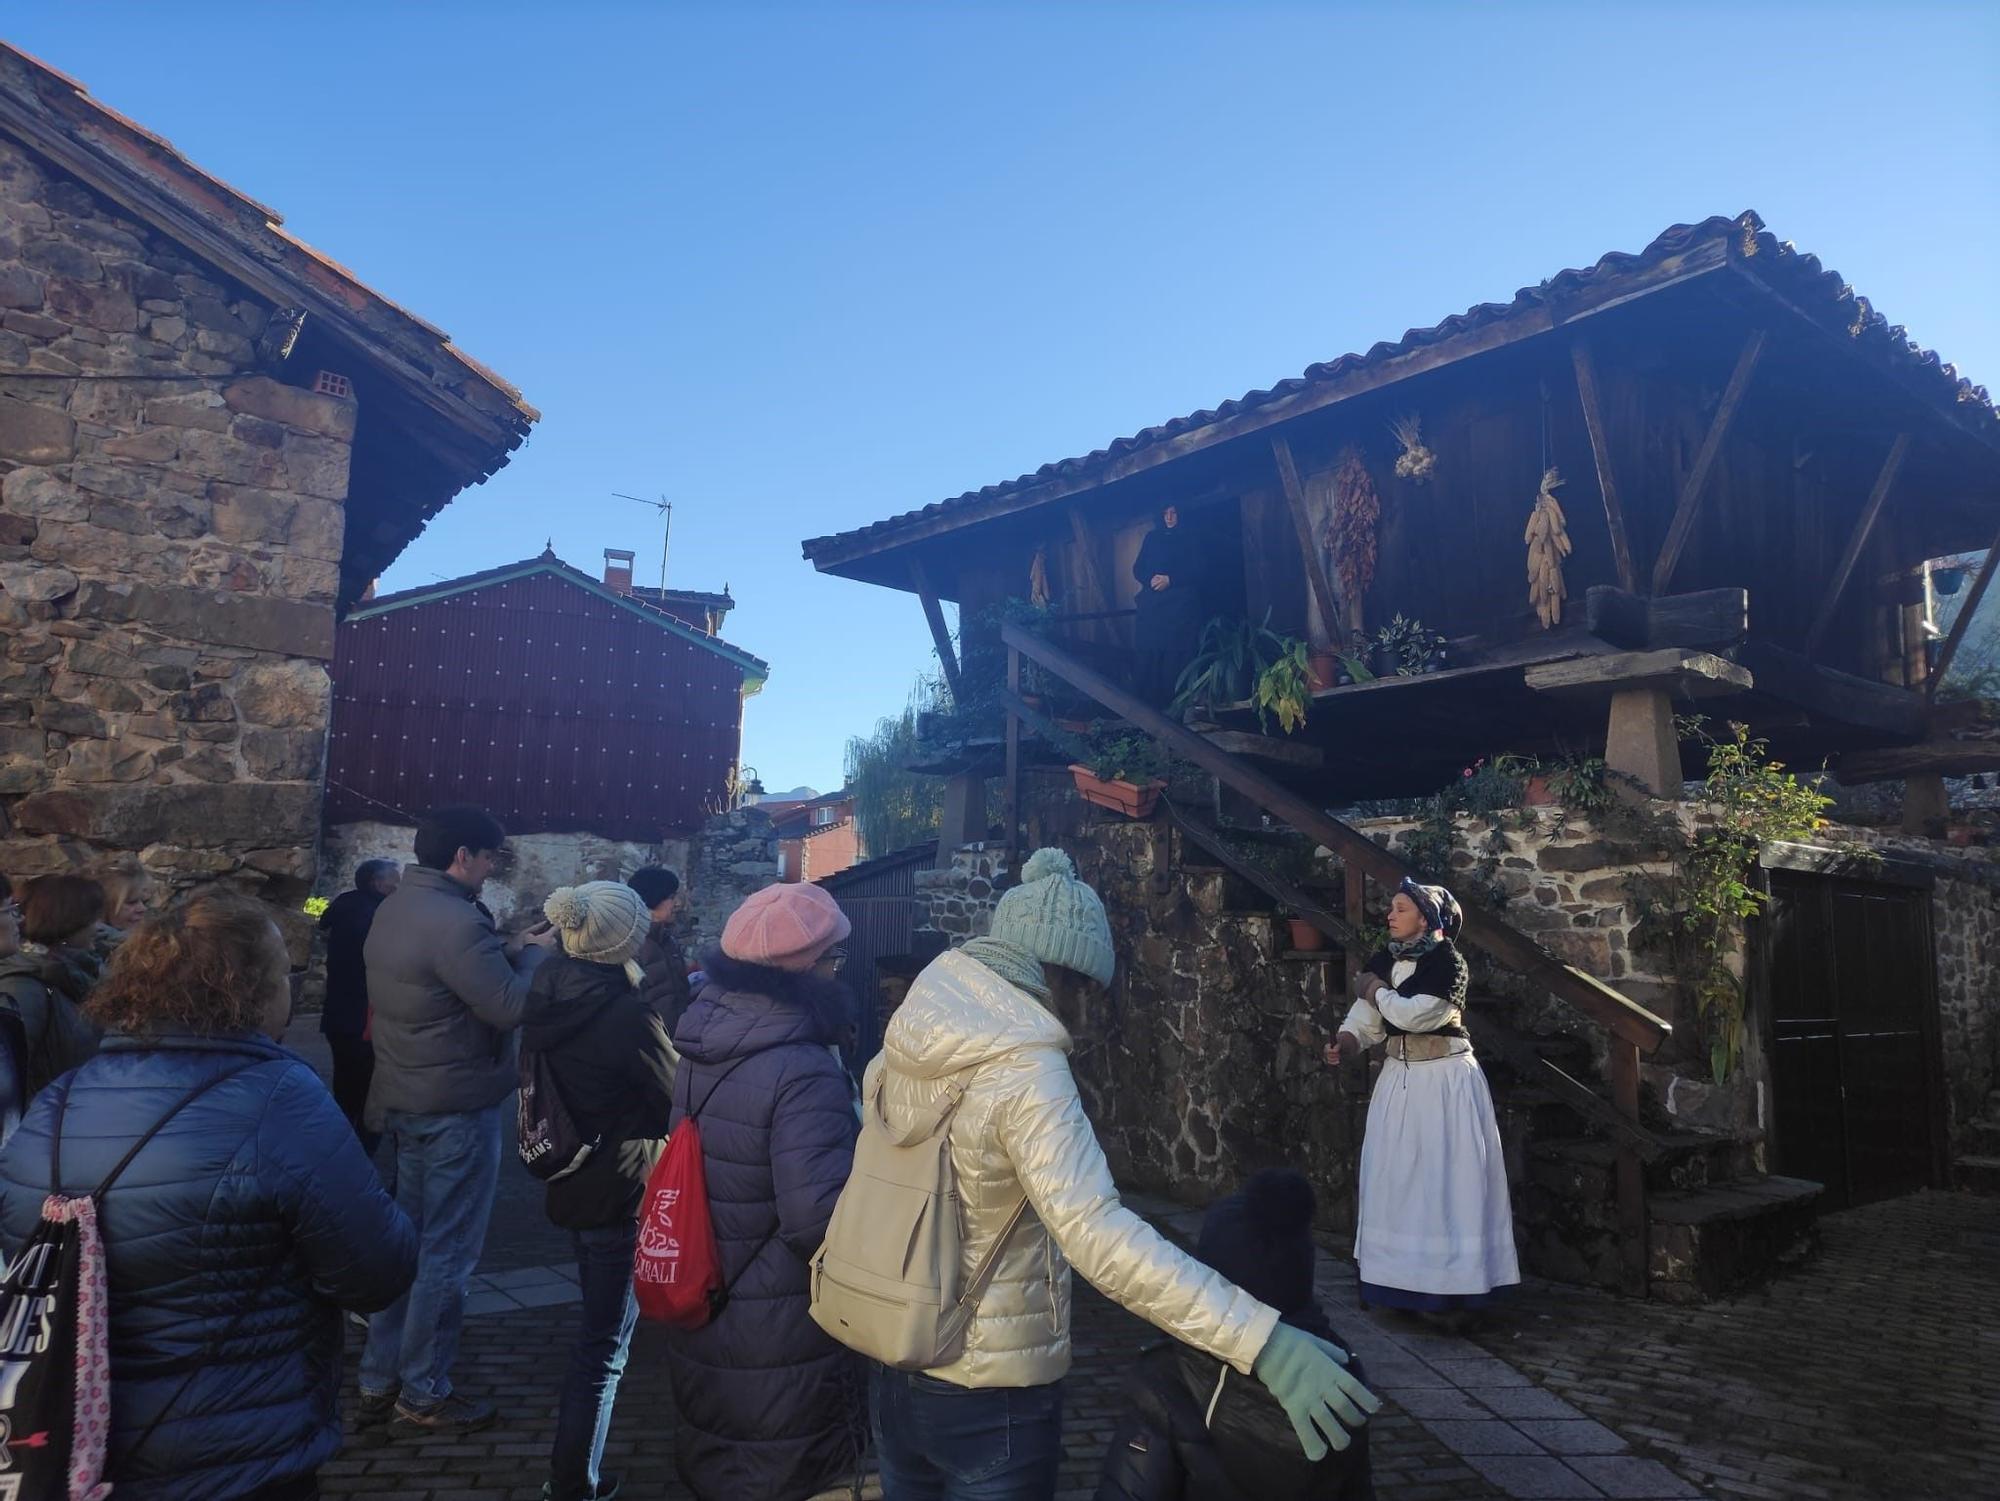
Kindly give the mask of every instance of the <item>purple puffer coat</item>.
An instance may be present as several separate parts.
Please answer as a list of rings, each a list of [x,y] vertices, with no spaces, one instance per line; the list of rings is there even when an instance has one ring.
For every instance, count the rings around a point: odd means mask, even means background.
[[[846,993],[837,985],[714,956],[706,963],[707,983],[680,1021],[673,1040],[684,1058],[675,1080],[675,1123],[694,1108],[701,1130],[707,1184],[725,1282],[734,1281],[728,1305],[701,1330],[668,1330],[669,1366],[678,1421],[675,1455],[681,1478],[704,1501],[798,1501],[856,1474],[867,1437],[865,1374],[859,1360],[821,1331],[809,1317],[809,1258],[817,1251],[851,1167],[858,1124],[848,1077],[829,1049],[849,1009]]]

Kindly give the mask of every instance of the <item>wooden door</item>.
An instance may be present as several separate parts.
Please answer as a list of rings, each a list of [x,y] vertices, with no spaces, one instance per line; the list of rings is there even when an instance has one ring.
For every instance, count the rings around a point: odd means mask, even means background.
[[[1941,1182],[1941,1081],[1929,891],[1783,870],[1772,871],[1763,945],[1772,1055],[1774,1167],[1777,1172],[1822,1182],[1831,1208],[1859,1205]]]

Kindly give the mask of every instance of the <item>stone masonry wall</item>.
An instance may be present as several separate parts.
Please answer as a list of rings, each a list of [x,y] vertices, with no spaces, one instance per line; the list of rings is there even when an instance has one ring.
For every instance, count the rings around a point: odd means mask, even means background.
[[[109,852],[133,852],[169,889],[223,877],[295,911],[314,877],[321,771],[330,704],[328,676],[355,407],[255,374],[257,340],[271,311],[75,183],[0,140],[0,599],[0,868],[16,878],[91,865]]]
[[[914,878],[919,904],[916,933],[942,936],[943,946],[957,948],[969,938],[989,933],[992,915],[1008,876],[1004,850],[999,846],[976,842],[952,852],[949,863],[930,871],[918,871]]]
[[[501,928],[512,931],[541,922],[541,906],[550,892],[560,886],[596,880],[623,880],[642,866],[661,865],[684,874],[688,868],[690,841],[677,840],[655,845],[613,841],[588,833],[514,835],[507,841],[511,859],[506,869],[489,880],[481,896]],[[414,861],[414,828],[367,821],[329,826],[325,832],[316,895],[330,898],[352,887],[354,868],[367,859],[391,859],[400,866]]]
[[[681,940],[691,959],[697,959],[720,942],[721,931],[728,918],[747,896],[779,879],[777,844],[770,816],[753,806],[718,815],[698,834],[688,867],[679,868],[684,880],[690,882],[691,898],[680,926]]]

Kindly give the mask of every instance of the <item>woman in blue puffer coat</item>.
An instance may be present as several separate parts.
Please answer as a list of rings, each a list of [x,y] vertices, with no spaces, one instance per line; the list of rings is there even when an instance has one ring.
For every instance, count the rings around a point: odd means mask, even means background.
[[[317,1496],[316,1469],[340,1447],[341,1308],[375,1311],[393,1302],[415,1275],[416,1237],[408,1220],[384,1192],[341,1113],[310,1066],[275,1043],[290,1015],[287,950],[266,908],[242,896],[211,892],[146,922],[126,939],[88,1009],[110,1032],[98,1056],[42,1090],[0,1157],[0,1246],[10,1256],[35,1229],[47,1194],[90,1192],[143,1133],[168,1116],[100,1203],[110,1303],[111,1430],[105,1474],[120,1501],[301,1501]],[[228,1075],[179,1111],[173,1108],[196,1084]],[[52,1145],[59,1130],[61,1184],[52,1183]]]
[[[728,1303],[700,1330],[668,1330],[669,1367],[678,1423],[674,1453],[681,1478],[702,1501],[797,1501],[859,1475],[867,1439],[865,1375],[858,1359],[822,1332],[809,1315],[809,1267],[850,1171],[858,1125],[849,1078],[833,1051],[851,1008],[835,978],[850,925],[830,895],[814,885],[769,886],[748,899],[725,925],[721,951],[706,961],[706,983],[674,1031],[682,1059],[675,1082],[675,1121],[693,1112],[699,1123],[707,1185]]]

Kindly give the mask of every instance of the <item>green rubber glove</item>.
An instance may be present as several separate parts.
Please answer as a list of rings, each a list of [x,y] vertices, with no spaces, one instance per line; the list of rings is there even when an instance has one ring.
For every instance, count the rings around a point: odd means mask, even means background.
[[[1347,1353],[1324,1340],[1280,1323],[1254,1363],[1253,1372],[1285,1409],[1307,1459],[1318,1462],[1331,1450],[1344,1450],[1350,1443],[1349,1431],[1362,1425],[1382,1404],[1345,1367]]]

